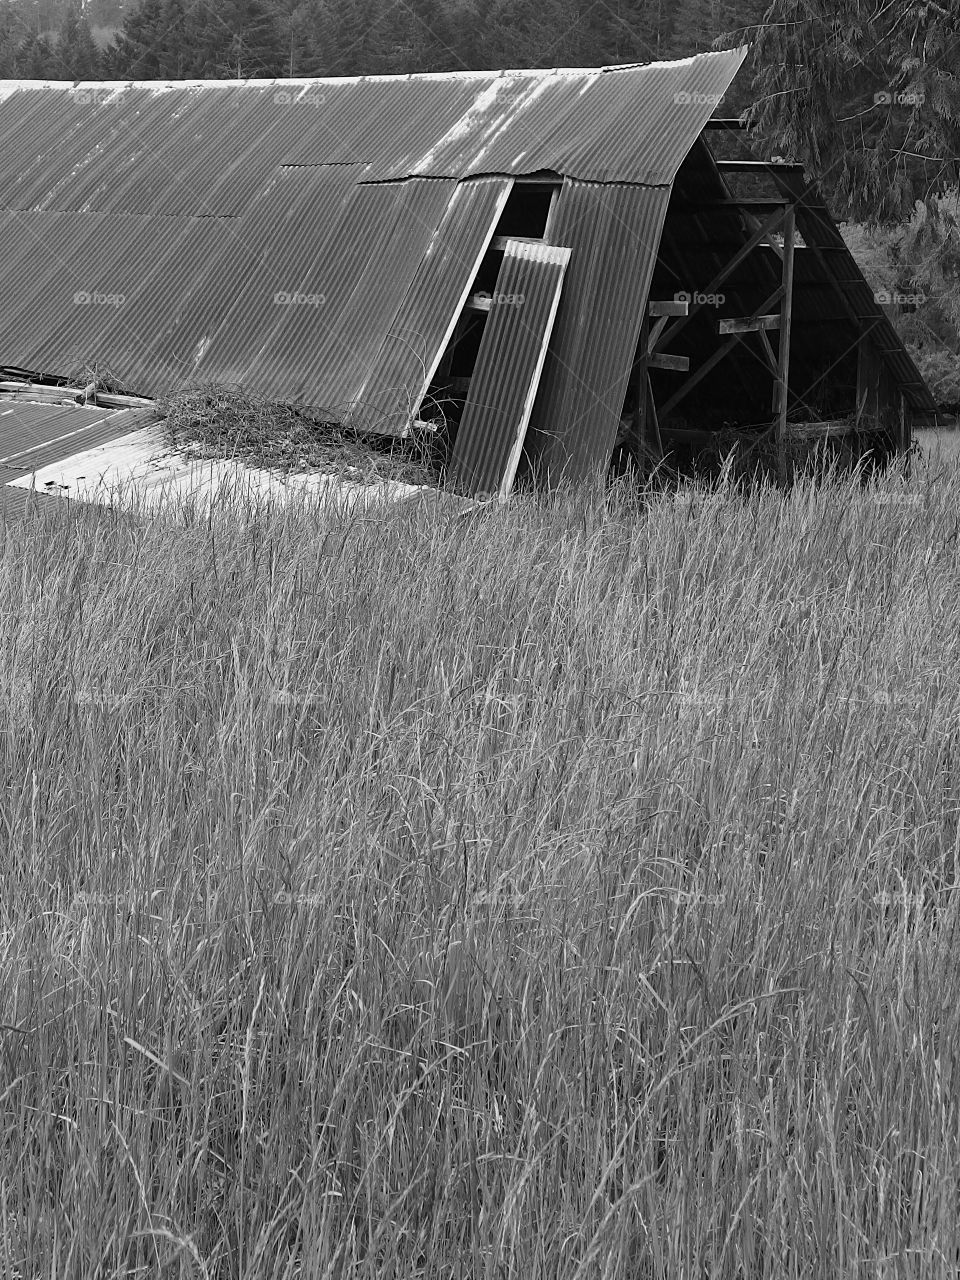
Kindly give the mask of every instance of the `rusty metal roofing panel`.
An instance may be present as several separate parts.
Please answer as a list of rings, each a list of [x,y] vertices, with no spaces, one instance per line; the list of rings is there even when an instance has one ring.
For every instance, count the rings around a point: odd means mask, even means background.
[[[411,286],[386,331],[379,350],[357,392],[352,412],[356,421],[367,429],[385,434],[402,434],[424,397],[488,247],[513,184],[510,178],[481,178],[460,183],[454,189],[442,219],[424,255]]]
[[[678,62],[626,67],[495,72],[303,81],[214,81],[176,85],[106,83],[50,86],[40,92],[42,104],[0,82],[0,126],[6,171],[16,174],[3,200],[7,207],[77,210],[102,208],[144,213],[163,211],[172,199],[175,211],[237,214],[272,164],[374,162],[374,177],[382,179],[416,176],[457,177],[496,172],[513,174],[549,169],[585,179],[631,181],[660,185],[669,181],[746,55],[741,49],[704,54]],[[24,115],[17,130],[7,127],[19,111]],[[237,183],[246,193],[236,199]]]
[[[383,339],[385,319],[395,314],[408,290],[455,189],[455,181],[428,179],[394,184],[356,187],[337,227],[316,246],[316,258],[308,277],[290,275],[280,288],[320,296],[314,305],[274,305],[259,335],[259,349],[244,371],[244,381],[270,397],[287,395],[334,410],[340,417],[349,410]],[[218,356],[214,346],[204,368]]]
[[[27,213],[12,214],[11,230],[22,247],[11,282],[16,291],[12,300],[0,305],[0,346],[5,362],[63,375],[98,360],[122,383],[135,378],[138,367],[149,358],[157,341],[155,300],[151,293],[152,276],[183,261],[189,223],[172,219],[114,218],[107,214]],[[202,237],[208,249],[211,234]]]
[[[58,435],[12,457],[9,463],[22,469],[23,474],[28,474],[86,450],[120,440],[131,434],[157,422],[156,411],[151,407],[109,411],[108,416]]]
[[[406,155],[393,155],[383,170],[374,165],[374,177],[397,178],[412,173],[440,176],[499,172],[517,174],[548,170],[593,181],[627,181],[659,186],[670,182],[747,55],[745,48],[636,67],[546,72],[534,77],[505,71],[485,85],[468,110],[441,137],[434,131]]]
[[[450,461],[450,480],[457,488],[475,496],[508,496],[514,480],[524,438],[554,322],[570,250],[544,244],[532,245],[508,240],[502,261]]]
[[[192,376],[197,379],[247,384],[252,365],[279,329],[290,323],[291,314],[307,309],[314,320],[325,304],[313,301],[330,294],[334,307],[343,302],[342,294],[335,298],[329,280],[344,246],[367,242],[350,223],[348,212],[357,194],[362,165],[286,170],[267,201],[247,220],[223,269],[230,286],[229,294],[218,288],[215,278],[208,281],[210,295],[186,312],[176,335],[181,350],[192,350]],[[311,364],[319,323],[315,332],[302,338],[309,346],[288,348],[285,359],[299,360],[301,368]],[[291,385],[283,394],[288,399],[297,398]],[[237,271],[237,259],[243,260],[244,271]],[[312,301],[295,301],[296,294]],[[259,389],[254,378],[247,385]]]
[[[0,398],[0,464],[20,470],[28,466],[20,460],[32,450],[59,438],[72,438],[76,433],[85,431],[100,424],[114,414],[114,410],[77,405],[68,406],[32,403]]]
[[[569,133],[557,139],[558,153],[554,166],[559,172],[588,176],[597,181],[632,181],[654,185],[673,181],[682,162],[742,65],[748,49],[744,48],[711,55],[707,54],[676,62],[655,64],[639,68],[633,86],[614,76],[603,76],[591,90],[589,126],[578,112],[571,112]]]
[[[351,159],[377,163],[382,172],[400,156],[419,152],[463,117],[486,82],[496,78],[497,73],[488,73],[482,78],[427,78],[419,77],[372,80],[364,82],[318,82],[317,118],[282,155],[283,164],[343,163]]]
[[[656,261],[670,190],[566,181],[550,229],[550,240],[571,247],[572,255],[528,433],[526,452],[534,469],[552,482],[582,480],[611,456]]]
[[[98,361],[133,390],[152,393],[210,376],[236,382],[251,373],[274,396],[337,398],[351,388],[381,406],[384,394],[358,365],[368,354],[391,394],[416,382],[388,327],[424,334],[424,365],[440,355],[447,326],[466,285],[458,255],[470,261],[490,227],[458,224],[461,243],[440,239],[435,262],[422,252],[440,216],[447,177],[569,168],[579,174],[616,172],[621,182],[669,179],[695,137],[701,107],[677,114],[676,94],[700,95],[734,74],[744,55],[739,51],[648,67],[472,73],[332,80],[50,85],[38,88],[0,81],[0,162],[11,179],[1,197],[0,214],[5,251],[0,259],[0,359],[51,372],[71,372],[74,365]],[[319,271],[331,284],[308,289],[330,295],[340,320],[300,310],[278,317],[273,292],[304,292]],[[360,182],[425,174],[404,196],[360,194]],[[337,164],[283,169],[282,160],[335,157]],[[74,303],[76,293],[123,297],[123,303]],[[379,330],[373,328],[373,298],[388,281]],[[382,245],[393,244],[403,261],[396,268],[384,261]],[[468,214],[475,195],[455,196],[451,207]],[[429,283],[442,290],[431,302],[424,291]],[[411,277],[410,266],[419,254],[424,265]]]
[[[114,410],[88,405],[62,405],[34,403],[0,397],[0,465],[4,473],[0,481],[4,483],[85,449],[122,437],[153,422],[156,416],[152,407]]]
[[[18,519],[37,508],[55,509],[56,497],[41,490],[27,489],[11,484],[0,478],[0,518],[7,520]]]

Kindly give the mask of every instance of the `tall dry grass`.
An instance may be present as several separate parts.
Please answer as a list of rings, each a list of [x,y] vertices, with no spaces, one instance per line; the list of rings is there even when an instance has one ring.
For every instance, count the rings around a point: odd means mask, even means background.
[[[902,481],[803,483],[794,492],[568,495],[460,517],[426,501],[350,518],[290,508],[137,519],[49,505],[0,531],[0,1051],[0,1274],[6,1277],[757,1277],[955,1275],[960,1238],[957,847],[960,797],[960,470],[945,460]]]

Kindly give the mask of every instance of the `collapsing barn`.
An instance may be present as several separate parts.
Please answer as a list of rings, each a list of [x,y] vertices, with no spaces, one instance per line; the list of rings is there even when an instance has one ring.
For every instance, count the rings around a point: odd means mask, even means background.
[[[125,390],[145,398],[203,383],[232,383],[376,434],[405,435],[426,423],[446,437],[448,478],[464,492],[506,495],[523,475],[550,484],[581,480],[608,464],[618,443],[649,459],[708,449],[732,426],[772,438],[784,469],[791,441],[855,432],[885,451],[907,447],[915,415],[934,412],[935,403],[818,197],[798,167],[719,157],[716,140],[736,135],[736,124],[711,118],[746,55],[743,48],[667,63],[601,69],[460,73],[332,80],[79,84],[0,81],[0,154],[7,179],[0,203],[0,366],[64,379],[78,368],[105,367]]]

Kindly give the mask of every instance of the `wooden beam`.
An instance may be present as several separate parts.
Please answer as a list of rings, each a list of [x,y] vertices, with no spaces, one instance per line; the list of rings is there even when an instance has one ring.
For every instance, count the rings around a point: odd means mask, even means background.
[[[808,440],[826,439],[838,437],[853,433],[858,430],[856,423],[852,423],[847,420],[826,420],[812,423],[792,423],[787,426],[787,439]]]
[[[880,363],[879,356],[873,343],[867,335],[861,335],[857,344],[858,363],[857,368],[857,406],[856,419],[858,427],[868,428],[877,424],[879,417],[879,395]]]
[[[655,349],[658,343],[659,338],[670,317],[665,315],[657,318],[653,326],[649,327],[647,343],[647,353],[652,353]]]
[[[709,296],[722,284],[779,223],[783,222],[793,207],[787,200],[780,207],[760,224],[759,228],[752,234],[739,250],[702,290],[698,289],[698,293]],[[661,344],[665,345],[676,337],[702,305],[694,302],[690,311],[686,317],[681,317],[662,335]]]
[[[628,387],[637,397],[637,407],[635,412],[633,429],[629,433],[628,437],[638,444],[644,457],[651,456],[659,463],[663,458],[663,448],[648,369],[650,357],[650,314],[644,314],[642,322],[636,357],[632,367]],[[665,322],[666,317],[661,317],[657,323],[661,324]]]
[[[662,461],[664,457],[664,452],[657,410],[652,388],[649,371],[646,375],[645,397],[646,407],[647,437],[652,444],[658,461]]]
[[[689,311],[689,303],[685,301],[665,300],[661,301],[649,301],[648,306],[648,314],[652,317],[667,317],[686,316]]]
[[[685,372],[689,370],[689,358],[685,356],[674,355],[663,353],[649,353],[646,366],[651,369],[659,369]]]
[[[751,230],[755,231],[760,227],[759,219],[746,208],[740,210],[742,216]],[[767,236],[764,243],[775,252],[782,261],[783,255],[783,249],[774,240],[772,234]]]
[[[742,334],[733,334],[703,365],[699,366],[695,373],[671,396],[661,408],[661,415],[665,417],[723,358],[742,338]],[[757,314],[766,313],[769,307],[773,305],[783,292],[781,286],[757,308]]]
[[[531,237],[511,235],[512,236],[496,236],[491,240],[490,247],[491,251],[505,251],[508,241],[530,244],[541,244],[545,242],[542,237]]]
[[[690,217],[699,211],[712,211],[723,209],[733,212],[745,209],[764,208],[783,205],[786,199],[782,196],[758,196],[754,197],[742,196],[731,196],[726,198],[718,198],[705,200],[687,201],[678,200],[675,205],[671,205],[671,214],[676,212]]]
[[[784,250],[782,283],[783,295],[781,304],[777,378],[775,386],[774,409],[776,424],[776,452],[778,477],[781,483],[785,483],[787,478],[786,424],[789,394],[789,375],[794,259],[795,210],[791,206],[784,227]]]
[[[775,377],[778,371],[779,359],[778,355],[774,352],[766,331],[760,329],[758,332],[766,359],[768,367]]]
[[[734,333],[745,333],[779,328],[781,317],[777,314],[738,318],[724,318],[719,321],[718,332],[722,335]]]
[[[782,162],[775,162],[756,160],[717,159],[715,162],[719,170],[748,172],[788,170],[802,174],[804,169],[801,164]]]

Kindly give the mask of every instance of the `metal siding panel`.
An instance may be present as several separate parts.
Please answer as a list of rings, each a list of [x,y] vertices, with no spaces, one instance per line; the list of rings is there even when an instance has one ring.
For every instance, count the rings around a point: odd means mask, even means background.
[[[741,66],[746,54],[745,49],[717,54],[703,54],[681,62],[655,64],[638,68],[633,77],[603,76],[590,88],[590,115],[578,110],[570,113],[565,133],[550,140],[557,153],[552,167],[561,172],[598,181],[627,181],[656,185],[672,182],[681,164]]]
[[[456,185],[455,181],[429,179],[389,185],[358,187],[344,214],[341,236],[332,241],[316,291],[324,295],[323,305],[279,307],[278,322],[269,340],[247,370],[246,380],[266,396],[286,396],[334,408],[346,415],[364,380],[383,339],[385,317],[394,315],[411,284]]]
[[[428,80],[420,78],[338,85],[327,82],[320,91],[325,100],[321,105],[322,117],[282,154],[282,164],[315,164],[360,160],[376,163],[378,176],[409,177],[403,157],[421,155],[468,110],[484,83],[496,78],[494,72],[481,79]]]
[[[528,434],[526,451],[534,468],[552,483],[583,480],[612,453],[650,286],[669,198],[669,190],[567,182],[559,198],[550,239],[571,247],[572,256]]]
[[[353,412],[357,422],[369,430],[393,435],[403,431],[427,390],[454,321],[461,310],[513,184],[511,179],[489,178],[462,182],[453,189],[447,208],[421,262],[412,284],[386,331],[386,335],[364,381],[357,392]]]
[[[252,171],[259,181],[274,163],[376,162],[373,176],[384,179],[412,176],[460,177],[491,172],[522,173],[544,168],[591,180],[613,179],[661,185],[671,180],[719,96],[738,72],[745,50],[702,54],[682,62],[618,68],[498,72],[342,80],[184,83],[176,87],[151,84],[62,85],[39,91],[49,102],[26,113],[22,133],[9,132],[1,153],[6,171],[17,173],[4,202],[8,207],[66,209],[101,208],[133,212],[184,211],[183,192],[189,192],[190,213],[238,214],[251,188],[239,202],[230,198]],[[24,93],[11,93],[6,102],[15,104]]]
[[[245,384],[258,357],[290,322],[290,313],[297,308],[276,303],[276,293],[325,295],[334,309],[344,304],[343,248],[367,247],[367,241],[350,220],[358,192],[357,178],[363,169],[359,166],[333,166],[285,171],[283,181],[274,192],[269,208],[258,209],[253,218],[244,220],[258,249],[242,279],[231,269],[227,282],[230,296],[219,295],[219,306],[203,304],[206,323],[199,335],[191,318],[197,349],[203,343],[203,355],[194,363],[197,380]],[[302,336],[303,345],[288,348],[285,357],[298,384],[303,380],[298,370],[312,364],[316,330]],[[297,399],[292,382],[283,387],[276,383],[272,389],[284,399]],[[327,408],[322,402],[312,401],[319,408]],[[248,384],[257,390],[256,379]]]
[[[54,510],[55,496],[44,492],[18,487],[3,480],[0,484],[0,518],[7,520],[17,520],[36,507]]]
[[[497,172],[519,174],[545,169],[586,180],[634,182],[660,186],[671,182],[721,96],[736,75],[746,55],[745,49],[698,55],[685,61],[633,67],[501,73],[484,85],[462,117],[443,134],[434,133],[420,154],[394,155],[386,167],[374,165],[372,177],[397,178],[410,174],[452,176]]]
[[[140,259],[147,265],[138,278],[124,257],[115,258],[115,278],[126,280],[125,301],[98,331],[99,355],[123,385],[142,394],[154,395],[194,381],[198,328],[208,321],[212,309],[218,320],[233,298],[237,279],[243,279],[256,255],[245,243],[240,219],[188,219],[126,216],[122,218],[123,225],[140,228],[138,239],[152,239],[152,250]]]
[[[450,461],[450,482],[473,495],[496,493],[512,484],[511,466],[523,437],[530,397],[535,393],[543,361],[543,347],[549,340],[570,251],[544,245],[507,247],[497,280],[495,296],[482,335],[475,368]]]
[[[4,482],[15,477],[30,474],[36,469],[89,448],[124,436],[156,420],[153,408],[115,410],[83,405],[61,406],[0,399],[0,467],[11,475],[4,477]]]

